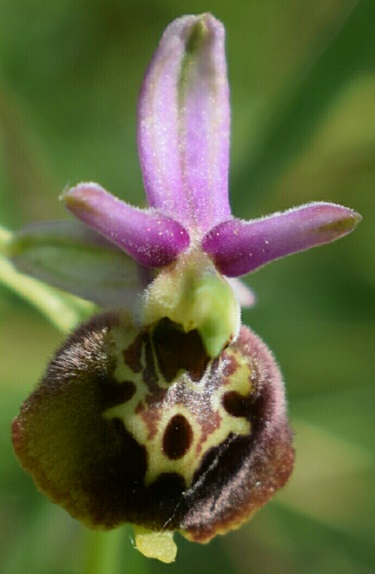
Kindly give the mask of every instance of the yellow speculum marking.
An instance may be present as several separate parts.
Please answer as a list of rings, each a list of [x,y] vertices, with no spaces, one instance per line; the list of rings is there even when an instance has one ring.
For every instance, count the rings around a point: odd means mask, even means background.
[[[141,358],[142,370],[136,374],[124,363],[122,351],[132,343],[131,337],[114,333],[118,362],[114,375],[119,382],[132,379],[136,386],[136,391],[131,399],[104,412],[105,419],[120,418],[125,427],[140,444],[146,447],[147,455],[147,469],[145,479],[146,486],[150,485],[162,473],[177,472],[183,477],[187,488],[191,485],[194,474],[198,469],[205,453],[213,447],[217,447],[232,433],[236,435],[248,435],[251,431],[250,422],[244,417],[236,417],[229,414],[223,407],[223,395],[230,391],[234,391],[245,397],[251,392],[251,366],[233,349],[226,349],[226,355],[235,355],[237,366],[236,371],[225,379],[225,385],[220,385],[211,393],[207,392],[207,387],[210,383],[210,375],[223,379],[224,361],[220,359],[219,368],[211,375],[211,363],[208,364],[206,371],[201,380],[197,382],[193,381],[187,373],[181,372],[172,383],[166,382],[159,370],[153,348],[155,370],[159,389],[165,389],[166,393],[160,400],[148,404],[151,394],[150,389],[143,380],[143,370],[146,366],[145,357],[145,350],[143,346]],[[163,450],[163,438],[169,422],[177,414],[184,416],[190,424],[193,436],[187,452],[177,460],[168,458]],[[208,433],[204,431],[198,419],[200,414],[204,421],[205,415],[217,418],[218,424],[213,424]],[[176,403],[170,395],[175,395],[177,385],[182,387],[185,394],[185,404]],[[197,395],[201,395],[198,405],[202,413],[197,412]],[[150,409],[143,418],[143,409]],[[151,418],[151,423],[147,423]]]

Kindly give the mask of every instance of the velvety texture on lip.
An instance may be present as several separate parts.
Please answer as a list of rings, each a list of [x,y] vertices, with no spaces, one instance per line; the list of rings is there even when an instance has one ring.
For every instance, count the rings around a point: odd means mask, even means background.
[[[294,456],[291,431],[288,424],[283,382],[277,364],[265,344],[246,327],[242,327],[237,341],[227,347],[218,360],[209,361],[197,332],[185,333],[172,321],[161,321],[156,327],[139,332],[131,320],[117,313],[107,312],[94,317],[72,334],[55,355],[39,385],[25,402],[13,424],[13,445],[23,467],[32,474],[39,489],[85,524],[95,528],[110,529],[126,522],[142,525],[157,532],[163,530],[178,530],[191,540],[202,542],[239,526],[272,497],[275,491],[285,484],[293,468]],[[185,344],[180,344],[183,338],[192,349],[187,372]],[[167,354],[172,348],[174,365],[166,361]],[[156,367],[161,374],[155,379]],[[128,374],[120,378],[122,371]]]

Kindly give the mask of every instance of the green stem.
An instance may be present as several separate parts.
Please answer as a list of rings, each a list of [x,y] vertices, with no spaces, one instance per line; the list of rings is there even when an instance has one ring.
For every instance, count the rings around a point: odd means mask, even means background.
[[[33,305],[46,316],[48,320],[64,333],[68,332],[73,328],[81,321],[92,313],[94,309],[93,304],[87,302],[65,293],[60,292],[31,277],[17,271],[6,257],[8,245],[12,237],[12,233],[4,227],[0,226],[0,281],[18,295],[29,302]]]
[[[6,250],[8,245],[9,244],[12,236],[12,232],[2,226],[0,226],[0,253],[5,254],[6,254]]]
[[[35,306],[40,311],[62,332],[66,333],[76,326],[78,322],[82,321],[83,317],[88,316],[93,307],[92,305],[73,301],[73,297],[55,291],[37,280],[17,272],[9,261],[0,255],[0,283],[4,284],[14,292]]]
[[[120,553],[122,544],[124,537],[124,529],[119,528],[109,532],[103,532],[87,530],[87,540],[85,558],[85,562],[82,574],[116,574],[120,572]]]

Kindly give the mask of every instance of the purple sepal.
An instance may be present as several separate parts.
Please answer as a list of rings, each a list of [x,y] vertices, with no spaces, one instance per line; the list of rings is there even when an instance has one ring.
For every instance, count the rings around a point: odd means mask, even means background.
[[[162,209],[165,213],[177,218],[185,226],[197,235],[230,216],[228,193],[228,171],[230,128],[229,90],[227,79],[224,43],[225,35],[223,25],[210,14],[203,14],[199,16],[185,16],[174,21],[166,30],[146,74],[140,94],[138,109],[138,147],[145,188],[150,206]]]
[[[263,218],[247,222],[237,219],[233,219],[219,224],[206,235],[202,242],[202,248],[214,261],[218,269],[225,275],[229,277],[237,277],[250,272],[276,259],[326,243],[333,241],[352,231],[360,220],[361,216],[352,210],[332,203],[316,202]]]
[[[133,207],[113,196],[97,184],[93,183],[82,183],[62,194],[62,198],[70,211],[79,219],[100,233],[110,241],[125,251],[142,265],[150,267],[162,267],[172,262],[180,252],[188,247],[190,239],[188,233],[180,223],[153,210],[144,210]]]

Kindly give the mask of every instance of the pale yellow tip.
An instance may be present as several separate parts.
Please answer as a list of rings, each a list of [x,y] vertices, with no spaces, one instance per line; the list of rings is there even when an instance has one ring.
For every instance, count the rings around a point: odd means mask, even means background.
[[[161,532],[154,532],[138,526],[134,526],[135,540],[136,547],[144,556],[157,559],[165,563],[170,563],[175,561],[177,552],[177,547],[173,540],[173,532],[169,531]]]

